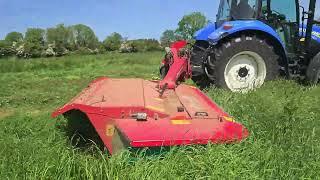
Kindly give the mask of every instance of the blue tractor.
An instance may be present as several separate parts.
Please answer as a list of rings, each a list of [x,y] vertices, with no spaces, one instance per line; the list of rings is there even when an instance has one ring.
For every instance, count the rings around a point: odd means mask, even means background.
[[[221,0],[215,24],[211,24],[195,33],[195,39],[196,41],[192,49],[191,61],[192,71],[192,78],[195,83],[201,87],[206,87],[211,84],[234,91],[245,91],[260,87],[265,82],[276,78],[282,75],[293,78],[305,79],[314,84],[318,83],[320,79],[320,30],[319,21],[314,20],[316,5],[316,0],[310,0],[308,12],[301,6],[299,0]]]

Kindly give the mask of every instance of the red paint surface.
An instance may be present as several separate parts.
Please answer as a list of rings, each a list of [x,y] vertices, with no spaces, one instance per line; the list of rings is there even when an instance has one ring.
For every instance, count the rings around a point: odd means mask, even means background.
[[[53,113],[53,117],[60,115],[72,110],[79,110],[86,114],[108,149],[112,154],[112,137],[106,136],[106,129],[107,125],[114,125],[122,134],[127,140],[132,147],[144,147],[167,146],[180,145],[216,143],[228,143],[240,141],[248,136],[248,132],[241,124],[227,121],[223,118],[228,115],[199,90],[193,87],[185,85],[180,85],[174,90],[167,90],[160,99],[157,87],[158,83],[139,79],[118,79],[100,78],[95,81],[86,89],[70,102]],[[144,112],[148,114],[148,121],[138,121],[130,116],[139,112]],[[189,120],[192,124],[173,124],[171,119],[182,120]],[[195,112],[205,112],[209,115],[205,117],[196,117]],[[185,112],[178,112],[178,107],[184,107]]]
[[[227,143],[238,142],[244,139],[248,136],[248,132],[246,128],[238,123],[228,121],[229,114],[226,113],[201,91],[197,88],[185,85],[176,85],[179,78],[188,79],[191,74],[189,60],[187,57],[178,57],[179,50],[187,45],[187,41],[180,41],[171,45],[171,49],[173,56],[173,62],[166,77],[161,81],[148,81],[140,79],[110,79],[106,77],[102,77],[95,80],[90,85],[71,101],[53,113],[53,117],[60,115],[68,115],[68,111],[78,110],[85,113],[111,154],[113,151],[113,136],[107,136],[107,127],[115,127],[125,139],[131,147],[150,147],[182,145],[216,143]],[[137,113],[146,113],[148,117],[146,121],[138,121],[131,116]],[[160,98],[159,93],[161,90],[167,83],[167,89]],[[198,112],[206,116],[197,116]]]
[[[177,85],[178,80],[181,79],[187,79],[191,77],[191,72],[190,63],[188,57],[184,56],[179,56],[179,52],[181,48],[183,48],[187,45],[187,41],[179,41],[177,42],[172,44],[171,47],[171,51],[173,58],[173,62],[169,62],[170,68],[166,76],[163,80],[159,82],[159,85],[160,89],[164,87],[165,87],[166,84],[167,89],[175,89]],[[165,60],[163,62],[165,65]]]

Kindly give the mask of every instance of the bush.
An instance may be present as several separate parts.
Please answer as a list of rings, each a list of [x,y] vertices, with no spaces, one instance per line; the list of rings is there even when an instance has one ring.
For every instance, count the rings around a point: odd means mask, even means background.
[[[39,57],[43,54],[45,41],[44,34],[45,36],[45,32],[43,29],[35,28],[29,28],[26,33],[25,38],[23,57],[27,58],[34,57]]]
[[[129,53],[136,52],[136,49],[134,45],[133,46],[133,42],[130,41],[126,41],[122,43],[120,48],[119,51],[121,53]]]
[[[24,45],[24,53],[23,57],[28,58],[32,58],[41,57],[41,56],[43,52],[43,46],[42,46],[39,44],[30,42],[26,42]]]
[[[15,54],[15,50],[11,43],[4,40],[0,40],[0,58],[5,57],[11,56]]]
[[[59,56],[66,55],[68,52],[68,50],[72,49],[73,43],[72,33],[70,29],[71,28],[66,27],[62,24],[60,24],[53,28],[48,28],[46,32],[46,39],[48,46],[45,53],[46,56]]]
[[[119,50],[123,41],[123,40],[122,36],[118,33],[117,34],[116,32],[112,34],[106,38],[103,42],[103,44],[106,50],[109,51],[114,51]]]
[[[120,51],[120,52],[124,53],[139,52],[156,51],[162,50],[160,44],[157,40],[153,39],[136,39],[138,40],[133,40],[127,41],[121,44]]]
[[[153,39],[139,39],[137,40],[133,40],[131,41],[133,45],[138,52],[157,51],[161,50],[161,48],[160,44],[157,40]]]
[[[81,47],[77,50],[73,52],[76,54],[84,55],[97,54],[99,53],[99,49],[97,48],[93,50],[89,48],[85,47]]]

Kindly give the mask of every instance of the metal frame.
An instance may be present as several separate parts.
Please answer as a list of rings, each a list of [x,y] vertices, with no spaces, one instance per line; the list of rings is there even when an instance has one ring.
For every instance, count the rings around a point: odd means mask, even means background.
[[[312,35],[312,30],[314,23],[315,10],[316,4],[316,0],[310,0],[308,13],[307,26],[306,31],[305,44],[305,51],[304,49],[305,55],[305,59],[309,59],[312,58],[307,55],[310,53],[308,53],[311,41]]]

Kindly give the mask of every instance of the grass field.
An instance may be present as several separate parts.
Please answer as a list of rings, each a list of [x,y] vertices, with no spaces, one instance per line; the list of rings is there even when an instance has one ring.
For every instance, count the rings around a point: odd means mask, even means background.
[[[320,87],[309,87],[300,85],[295,82],[282,80],[267,83],[262,89],[246,94],[239,94],[217,89],[211,89],[206,93],[228,112],[234,116],[250,130],[251,136],[242,143],[233,145],[209,145],[205,147],[174,148],[165,154],[156,156],[146,156],[142,153],[134,156],[126,153],[111,157],[100,151],[87,152],[73,147],[68,140],[66,133],[56,126],[56,120],[50,118],[50,113],[56,108],[62,105],[84,88],[92,80],[99,76],[120,77],[138,77],[150,79],[158,75],[158,67],[162,53],[112,54],[88,56],[70,56],[59,58],[28,60],[0,60],[0,179],[169,179],[319,179],[320,172]]]

